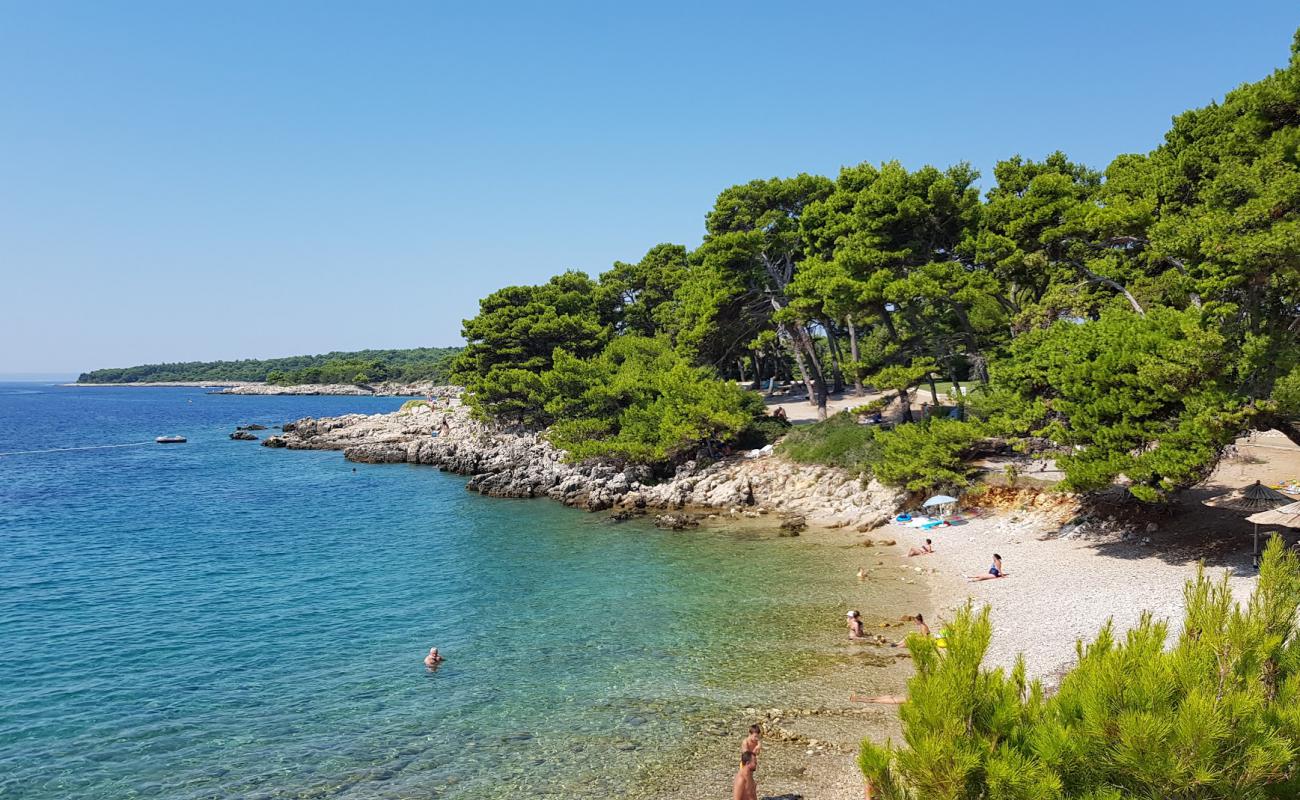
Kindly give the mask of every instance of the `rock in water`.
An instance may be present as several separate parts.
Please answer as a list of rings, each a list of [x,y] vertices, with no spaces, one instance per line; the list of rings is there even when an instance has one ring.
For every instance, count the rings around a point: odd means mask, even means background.
[[[802,515],[793,515],[783,520],[780,525],[781,530],[787,535],[796,536],[808,527],[807,519]]]
[[[658,515],[655,520],[656,527],[674,530],[682,530],[699,526],[698,520],[693,516],[688,514],[674,513]]]
[[[229,438],[233,440],[253,441],[257,441],[258,437],[243,429],[239,429],[229,435]]]

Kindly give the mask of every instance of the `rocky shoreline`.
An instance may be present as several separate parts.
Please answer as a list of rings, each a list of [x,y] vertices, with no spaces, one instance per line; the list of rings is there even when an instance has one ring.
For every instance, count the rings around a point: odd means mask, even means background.
[[[342,451],[347,460],[362,463],[408,463],[429,465],[453,473],[472,477],[466,488],[488,496],[518,498],[546,497],[589,511],[613,510],[623,516],[657,512],[660,525],[677,528],[693,526],[696,514],[723,512],[743,516],[781,515],[789,521],[788,530],[797,534],[802,522],[837,527],[855,526],[864,531],[885,524],[907,494],[872,480],[865,485],[858,477],[834,468],[794,464],[767,451],[756,451],[707,463],[691,461],[679,466],[674,476],[658,480],[649,469],[592,462],[568,463],[564,454],[536,433],[501,430],[475,421],[446,386],[436,407],[421,406],[386,414],[353,414],[330,418],[308,418],[285,424],[282,434],[264,439],[263,446],[275,448]]]
[[[385,382],[366,384],[309,384],[281,385],[262,383],[243,383],[229,386],[213,393],[218,394],[271,396],[290,395],[376,396],[391,396],[432,397],[444,401],[459,395],[460,389],[452,386],[440,385],[426,381],[413,383]]]
[[[209,394],[268,396],[322,395],[337,396],[390,396],[433,397],[440,400],[446,400],[458,396],[460,388],[426,381],[410,383],[392,382],[382,382],[369,384],[310,384],[280,385],[246,381],[153,381],[125,383],[69,383],[61,385],[72,387],[206,388],[214,390]]]

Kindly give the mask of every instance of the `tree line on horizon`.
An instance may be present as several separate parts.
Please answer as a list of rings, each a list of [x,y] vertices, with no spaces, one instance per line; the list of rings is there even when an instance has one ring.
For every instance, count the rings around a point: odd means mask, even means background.
[[[921,383],[968,386],[950,392],[962,418],[931,419],[862,437],[863,463],[911,487],[962,481],[961,458],[990,437],[1051,449],[1065,472],[1065,487],[1088,492],[1126,477],[1133,496],[1155,501],[1206,476],[1226,444],[1249,425],[1288,426],[1300,407],[1300,51],[1300,33],[1287,66],[1211,105],[1179,114],[1161,144],[1149,153],[1120,155],[1102,170],[1075,162],[1059,151],[1037,161],[1015,155],[994,165],[992,186],[982,195],[970,164],[909,170],[895,160],[844,167],[835,178],[807,174],[753,181],[725,189],[705,218],[706,235],[697,249],[661,243],[636,263],[618,263],[595,279],[572,270],[536,286],[510,286],[486,296],[463,330],[467,344],[453,368],[478,414],[504,423],[541,429],[576,456],[650,462],[683,458],[703,441],[740,438],[761,408],[735,381],[757,388],[776,379],[794,379],[824,414],[829,393],[875,388],[901,394]]]
[[[448,382],[451,360],[461,351],[460,347],[350,351],[269,359],[151,364],[122,368],[106,368],[83,373],[78,377],[78,383],[125,383],[183,381],[237,381],[266,382],[286,385],[316,383],[363,383],[385,381],[415,382],[419,381]]]

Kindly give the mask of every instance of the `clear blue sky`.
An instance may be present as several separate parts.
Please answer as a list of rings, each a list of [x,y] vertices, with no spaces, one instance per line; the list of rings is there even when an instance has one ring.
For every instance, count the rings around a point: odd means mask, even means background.
[[[75,371],[153,361],[274,356],[342,349],[454,344],[478,297],[504,284],[539,281],[568,267],[597,273],[664,240],[697,245],[704,215],[721,188],[751,179],[809,171],[833,175],[841,165],[898,158],[910,166],[968,160],[987,175],[998,158],[1063,150],[1076,159],[1102,167],[1116,154],[1154,148],[1174,113],[1209,102],[1285,63],[1300,7],[1283,2],[901,3],[568,3],[119,2],[0,2],[0,372]]]

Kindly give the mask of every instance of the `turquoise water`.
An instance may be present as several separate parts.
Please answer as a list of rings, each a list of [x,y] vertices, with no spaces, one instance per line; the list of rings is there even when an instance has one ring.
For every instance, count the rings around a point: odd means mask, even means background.
[[[463,479],[421,467],[350,465],[337,453],[275,451],[226,438],[236,423],[275,424],[303,416],[393,410],[401,399],[211,396],[198,389],[84,388],[0,384],[0,453],[120,444],[124,447],[0,456],[0,798],[423,797],[615,796],[644,792],[698,754],[700,736],[726,736],[738,709],[835,659],[847,589],[829,572],[838,552],[750,530],[669,533],[573,511],[550,502],[487,499],[464,491]],[[420,663],[428,646],[438,645],[449,660],[433,673]],[[133,445],[169,432],[187,435],[189,445]]]

